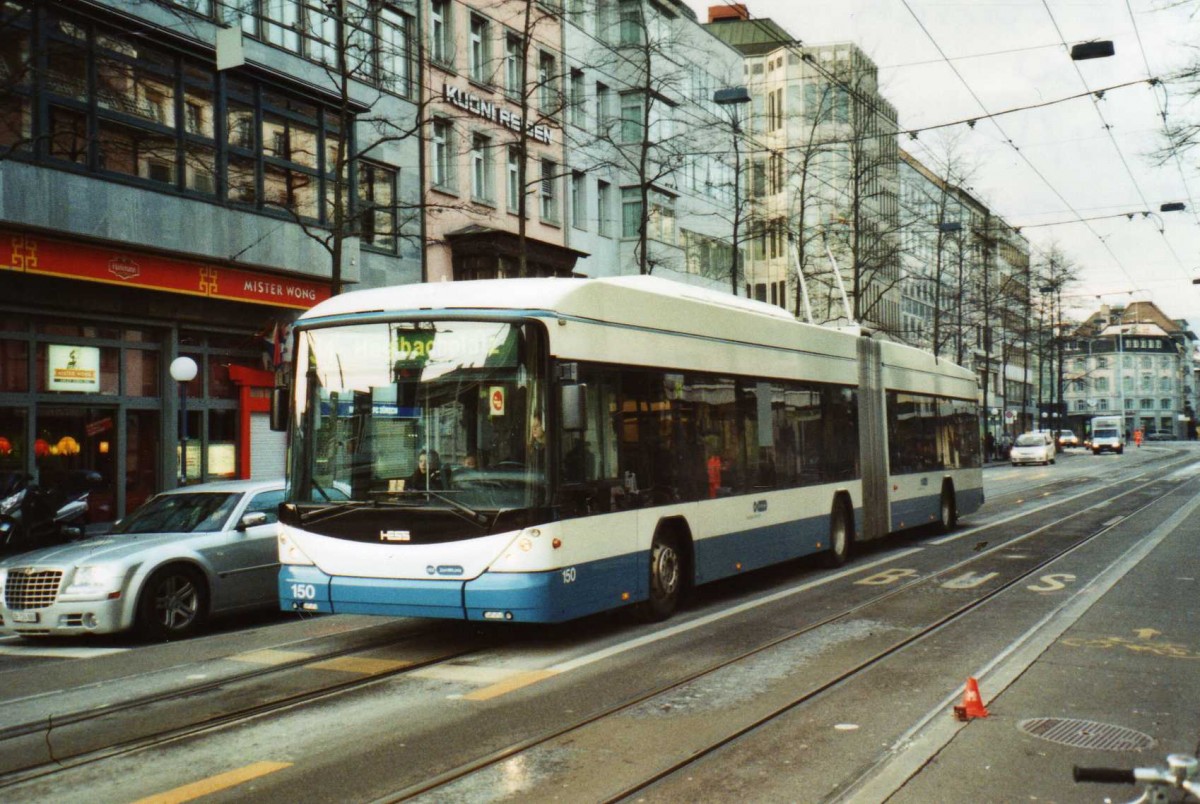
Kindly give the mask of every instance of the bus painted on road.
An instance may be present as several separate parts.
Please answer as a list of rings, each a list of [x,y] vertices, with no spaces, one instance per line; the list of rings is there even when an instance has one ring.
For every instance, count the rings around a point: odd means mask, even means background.
[[[629,604],[651,619],[669,617],[686,588],[814,553],[839,566],[855,543],[931,522],[948,529],[983,502],[977,386],[972,372],[911,348],[860,334],[801,323],[779,307],[652,277],[603,279],[510,279],[414,285],[347,293],[316,305],[295,324],[294,375],[287,395],[290,458],[288,498],[281,510],[279,595],[284,610],[554,623]]]

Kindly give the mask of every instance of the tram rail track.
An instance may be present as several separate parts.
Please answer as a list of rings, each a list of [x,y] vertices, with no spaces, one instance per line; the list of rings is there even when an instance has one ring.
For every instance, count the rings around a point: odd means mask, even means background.
[[[440,799],[442,794],[454,796],[454,786],[475,775],[487,773],[520,755],[571,739],[585,729],[630,712],[665,694],[681,689],[772,649],[854,616],[870,608],[959,573],[982,557],[975,554],[929,575],[904,584],[847,609],[697,671],[684,678],[648,690],[570,723],[450,770],[438,776],[376,800],[376,804]],[[690,746],[685,755],[667,763],[653,773],[595,799],[610,802],[629,800],[661,781],[684,770],[725,747],[802,707],[822,694],[849,681],[882,662],[932,636],[1011,589],[1036,576],[1043,569],[1117,527],[1120,521],[1104,524],[1047,555],[986,592],[950,610],[922,628],[815,685],[785,703],[738,725],[724,736],[701,747]],[[1162,501],[1179,488],[1161,489],[1162,477],[1154,477],[1109,499],[1125,498],[1154,488],[1154,493],[1121,518],[1120,522]],[[1002,551],[1095,510],[1091,507],[1040,525],[991,548],[988,552]],[[1100,493],[1117,482],[1097,488],[1093,493]]]
[[[0,790],[110,757],[152,749],[251,721],[278,712],[315,703],[378,684],[391,682],[407,673],[467,657],[494,647],[494,639],[486,644],[467,646],[389,671],[280,696],[254,706],[232,709],[194,722],[180,722],[105,745],[95,745],[67,756],[55,752],[46,762],[8,770],[0,776]],[[387,801],[411,800],[443,789],[471,775],[483,772],[523,752],[530,751],[731,666],[896,597],[934,579],[963,569],[981,556],[974,553],[937,572],[908,582],[729,658],[596,711],[563,726],[534,735],[381,799]],[[385,644],[394,644],[394,639],[299,659],[171,692],[129,700],[118,711],[111,707],[56,716],[51,722],[30,722],[0,731],[0,756],[11,753],[2,747],[14,740],[43,738],[48,745],[55,731],[70,727],[85,728],[117,715],[135,716],[152,707],[216,696],[233,683],[267,681],[322,661],[363,652]],[[976,600],[950,612],[923,631],[897,642],[894,646],[834,677],[773,713],[742,725],[720,741],[614,795],[608,801],[628,797],[795,708],[952,622],[1047,565],[1114,526],[1101,527],[1037,562],[1014,579]],[[1086,509],[1051,519],[994,546],[988,553],[1016,544],[1097,509],[1093,504]],[[1161,484],[1169,467],[1156,471],[1156,476],[1105,498],[1105,505]],[[1086,493],[1099,495],[1130,481],[1123,476]],[[1174,485],[1140,504],[1137,511],[1154,504],[1178,488]],[[434,630],[413,632],[410,640],[417,641]],[[1039,510],[1054,508],[1053,502]]]

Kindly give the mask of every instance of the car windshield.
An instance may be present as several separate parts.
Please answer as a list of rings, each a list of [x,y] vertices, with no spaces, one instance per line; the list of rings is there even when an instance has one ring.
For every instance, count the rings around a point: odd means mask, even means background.
[[[153,499],[113,527],[112,533],[199,532],[219,530],[228,518],[241,497],[240,493],[195,492],[191,493],[163,494]]]
[[[1118,438],[1118,431],[1115,429],[1099,429],[1093,434],[1093,438]]]
[[[1035,434],[1021,434],[1016,441],[1016,446],[1020,447],[1037,446],[1045,445],[1045,439],[1043,436]]]

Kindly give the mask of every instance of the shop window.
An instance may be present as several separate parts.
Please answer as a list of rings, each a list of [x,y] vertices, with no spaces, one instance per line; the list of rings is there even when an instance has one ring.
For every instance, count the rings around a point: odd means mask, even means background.
[[[237,436],[239,424],[239,416],[237,410],[213,410],[208,412],[209,424],[207,454],[207,475],[208,479],[219,478],[232,478],[237,476]]]
[[[154,494],[159,486],[159,465],[160,417],[158,411],[129,411],[126,415],[126,448],[125,513],[132,512]]]
[[[238,387],[231,381],[229,373],[229,358],[222,358],[211,354],[208,358],[208,398],[213,399],[237,399],[239,394]]]
[[[125,384],[124,394],[131,396],[138,396],[155,397],[159,395],[160,357],[159,353],[155,351],[136,349],[130,349],[125,351],[125,366],[124,370]]]
[[[123,331],[119,328],[104,326],[70,323],[65,323],[55,319],[45,318],[37,320],[36,331],[45,335],[104,340],[121,340]]]
[[[24,409],[0,407],[0,471],[24,471],[26,456],[24,451],[26,447],[28,435],[28,424],[27,413]]]
[[[0,339],[0,392],[27,392],[28,387],[29,343],[22,341]]]
[[[182,439],[186,444],[186,464],[181,474],[179,464],[180,453],[177,446],[176,450],[176,462],[175,477],[185,476],[189,483],[199,482],[203,474],[201,446],[203,442],[201,429],[203,412],[189,408],[187,415],[186,439]]]

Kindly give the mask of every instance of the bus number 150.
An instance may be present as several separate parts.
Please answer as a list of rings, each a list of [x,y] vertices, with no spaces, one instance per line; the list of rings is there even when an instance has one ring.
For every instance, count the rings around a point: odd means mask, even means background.
[[[291,589],[292,597],[298,599],[305,599],[310,600],[316,598],[316,589],[314,585],[310,584],[291,584]]]

